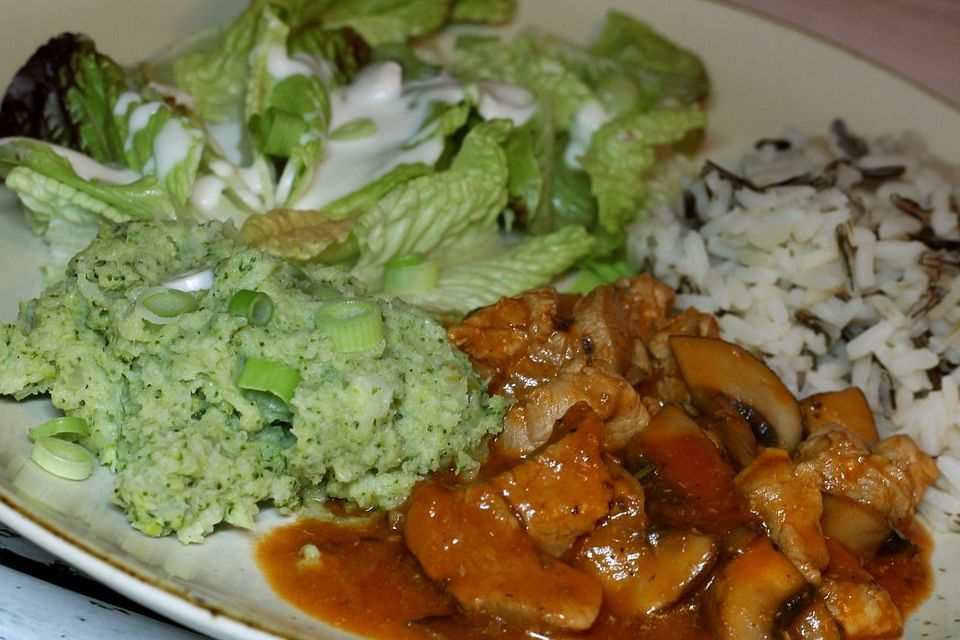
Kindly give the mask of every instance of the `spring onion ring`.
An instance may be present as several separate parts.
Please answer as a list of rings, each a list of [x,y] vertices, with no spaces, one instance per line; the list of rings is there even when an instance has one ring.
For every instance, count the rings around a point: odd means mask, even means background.
[[[272,318],[274,310],[274,303],[268,295],[262,292],[244,289],[236,292],[228,303],[228,311],[233,315],[245,317],[250,325],[257,326],[266,326]]]
[[[50,437],[54,436],[66,440],[77,440],[90,434],[89,426],[84,419],[73,416],[65,416],[53,419],[34,427],[29,430],[29,437],[32,443],[42,437]]]
[[[439,265],[433,260],[424,260],[420,254],[414,254],[387,262],[385,266],[383,291],[388,294],[399,296],[420,294],[436,287],[439,274]]]
[[[88,478],[92,473],[96,463],[94,455],[89,450],[78,444],[55,436],[42,436],[37,438],[31,452],[31,458],[42,468],[53,475],[72,480],[82,480]]]
[[[215,279],[215,273],[212,268],[207,267],[181,273],[171,277],[162,286],[168,289],[172,289],[184,292],[193,292],[197,291],[208,290],[213,286]]]
[[[155,324],[168,324],[177,319],[180,315],[196,310],[198,306],[196,299],[189,293],[163,287],[154,287],[147,290],[141,295],[136,304],[136,312],[146,320]]]
[[[290,401],[302,379],[299,373],[296,369],[275,361],[257,357],[250,357],[245,360],[237,380],[237,387],[244,390],[257,391],[269,393],[286,402]]]
[[[377,345],[383,337],[382,315],[379,306],[371,301],[352,299],[344,299],[327,304],[318,312],[318,323],[331,339],[337,353],[347,353],[369,349]]]

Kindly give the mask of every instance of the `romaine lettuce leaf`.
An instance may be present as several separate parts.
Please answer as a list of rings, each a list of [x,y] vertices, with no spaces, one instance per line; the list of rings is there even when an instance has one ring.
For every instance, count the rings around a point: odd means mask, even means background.
[[[540,102],[548,99],[552,102],[558,130],[568,129],[577,110],[595,95],[588,84],[572,69],[567,67],[548,45],[549,41],[546,37],[530,32],[518,36],[511,42],[505,42],[497,36],[466,35],[458,38],[455,45],[453,67],[454,73],[470,80],[490,80],[517,84],[531,90]]]
[[[513,296],[535,287],[542,286],[567,270],[590,253],[594,238],[581,226],[568,226],[550,234],[526,237],[519,243],[499,250],[480,259],[441,266],[437,287],[429,291],[405,299],[410,302],[440,316],[459,317],[479,307],[491,304],[505,296]]]
[[[706,126],[706,116],[696,105],[677,109],[668,109],[651,112],[638,112],[618,118],[604,125],[593,135],[587,152],[580,161],[590,178],[592,191],[598,203],[598,226],[611,233],[618,233],[624,224],[639,214],[646,188],[645,175],[654,164],[658,147],[680,141],[690,132]]]
[[[467,135],[460,150],[447,171],[413,179],[390,191],[358,220],[361,254],[354,269],[354,274],[367,283],[379,283],[384,266],[389,260],[412,254],[428,255],[437,248],[454,243],[467,231],[496,231],[496,222],[507,201],[507,165],[502,145],[511,129],[511,124],[503,119],[478,124]]]
[[[45,142],[24,138],[13,138],[0,141],[0,175],[5,166],[9,171],[5,179],[6,186],[19,194],[22,198],[24,194],[41,202],[56,198],[65,198],[68,192],[84,199],[80,208],[99,217],[105,222],[120,222],[133,219],[171,219],[175,217],[175,210],[163,187],[154,176],[139,176],[134,173],[122,172],[99,164],[88,158],[83,159],[90,170],[78,172],[70,160],[72,155],[68,149],[58,150]],[[96,176],[111,176],[111,180],[107,181]],[[56,215],[55,207],[50,213]]]
[[[529,88],[537,97],[538,113],[524,129],[515,133],[507,146],[510,177],[508,186],[511,200],[528,232],[545,233],[572,224],[584,225],[593,232],[618,233],[623,224],[641,213],[645,177],[654,162],[657,147],[682,139],[688,130],[704,126],[702,115],[696,108],[668,110],[664,108],[690,105],[702,98],[709,85],[701,62],[641,22],[613,11],[599,39],[585,49],[553,36],[526,31],[508,44],[495,37],[469,35],[457,39],[454,69],[469,78],[506,80]],[[581,124],[581,114],[597,112]]]
[[[94,237],[101,224],[123,222],[134,219],[167,219],[175,217],[175,210],[166,191],[154,176],[140,177],[132,172],[112,169],[76,152],[26,138],[8,138],[0,142],[0,175],[5,174],[5,186],[17,194],[27,211],[27,219],[37,232],[42,235],[51,247],[51,263],[43,269],[48,283],[60,277],[68,260]],[[71,159],[84,165],[80,173],[74,168]]]
[[[187,118],[176,113],[165,103],[157,101],[141,101],[133,98],[126,103],[127,107],[123,113],[115,113],[118,129],[124,133],[127,141],[125,147],[125,165],[143,176],[154,176],[165,189],[171,202],[177,211],[181,211],[185,208],[195,181],[206,141],[206,134]]]
[[[379,178],[367,184],[360,189],[323,206],[325,213],[337,219],[345,217],[350,214],[364,212],[368,210],[389,192],[412,179],[432,173],[432,167],[422,163],[400,164]]]
[[[590,53],[620,63],[620,72],[632,76],[638,83],[647,103],[691,104],[704,98],[709,90],[709,80],[702,62],[696,55],[682,48],[657,32],[646,23],[620,12],[613,11],[608,14],[606,25],[600,36],[589,48]]]
[[[251,69],[250,52],[256,44],[266,26],[263,14],[264,1],[260,0],[255,2],[234,21],[222,29],[211,33],[200,41],[198,47],[183,54],[173,61],[174,78],[177,86],[189,93],[194,98],[196,111],[205,121],[215,122],[245,121],[245,104],[248,80]]]
[[[500,24],[510,20],[515,10],[515,0],[454,0],[450,18],[454,22],[466,22],[477,23]]]
[[[311,11],[326,28],[350,27],[357,32],[372,46],[390,42],[405,42],[410,39],[430,34],[444,25],[450,12],[451,0],[320,0],[314,2]]]

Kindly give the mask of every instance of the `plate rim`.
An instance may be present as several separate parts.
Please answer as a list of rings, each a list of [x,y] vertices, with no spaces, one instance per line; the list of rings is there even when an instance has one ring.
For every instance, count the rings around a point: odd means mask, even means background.
[[[202,633],[246,640],[288,640],[299,637],[273,629],[233,608],[207,601],[172,582],[140,570],[132,562],[119,560],[78,536],[60,527],[37,510],[32,509],[0,482],[0,521],[41,548],[75,566],[92,577],[150,609]],[[933,100],[960,117],[960,105],[915,80],[905,73],[884,64],[838,42],[820,35],[807,28],[749,7],[723,0],[698,0],[789,31],[833,52],[852,58],[904,83],[912,90]],[[317,619],[318,624],[328,627],[330,637],[361,637]],[[926,528],[935,539],[938,533],[921,519]],[[935,567],[931,567],[935,584],[939,576]],[[930,597],[935,597],[935,585]]]

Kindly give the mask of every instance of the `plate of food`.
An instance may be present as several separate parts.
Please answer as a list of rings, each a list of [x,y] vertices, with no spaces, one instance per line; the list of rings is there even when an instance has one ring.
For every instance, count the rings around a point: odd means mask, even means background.
[[[958,635],[956,565],[960,557],[960,393],[960,230],[960,112],[895,76],[795,31],[713,2],[486,0],[309,3],[266,0],[242,6],[189,2],[136,6],[35,4],[6,16],[17,28],[0,77],[12,77],[0,108],[0,395],[0,521],[108,586],[198,631],[222,638],[945,637]]]

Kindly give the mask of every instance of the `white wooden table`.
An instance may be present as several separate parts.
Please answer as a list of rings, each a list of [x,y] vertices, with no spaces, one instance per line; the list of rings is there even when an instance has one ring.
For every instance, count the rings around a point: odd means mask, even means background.
[[[107,640],[116,638],[144,640],[199,640],[201,636],[166,621],[81,574],[0,524],[0,637],[4,640]]]

